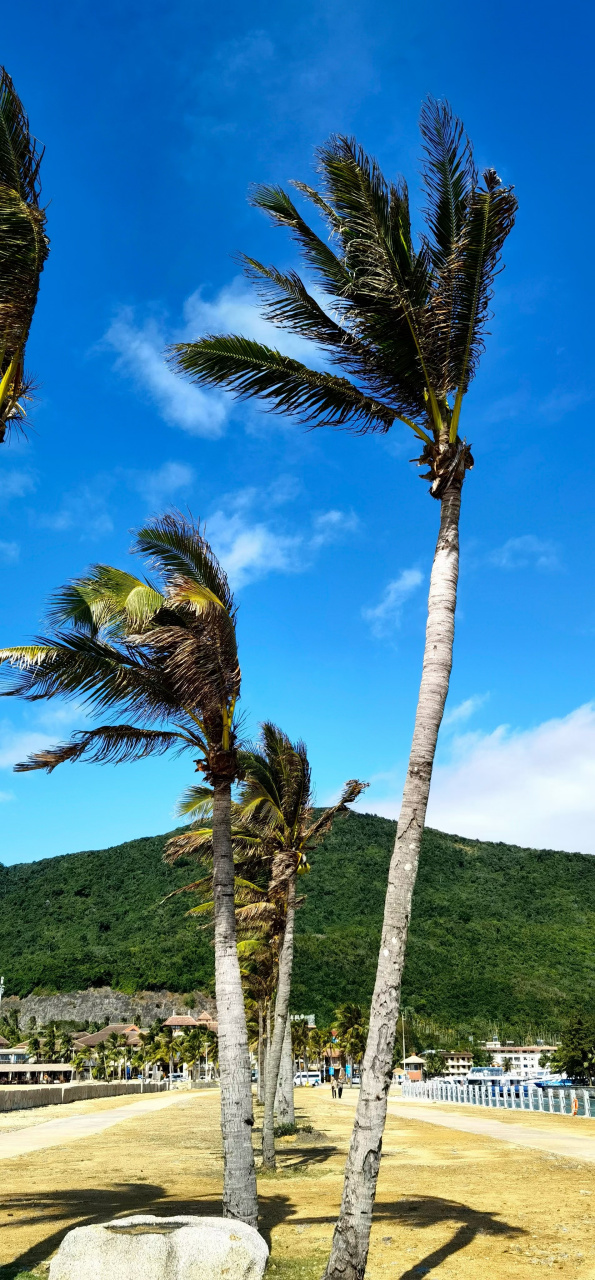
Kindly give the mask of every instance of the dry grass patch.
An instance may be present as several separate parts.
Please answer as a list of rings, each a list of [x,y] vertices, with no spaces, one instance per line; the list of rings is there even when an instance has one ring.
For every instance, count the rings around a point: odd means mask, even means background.
[[[412,1280],[427,1274],[438,1280],[529,1280],[536,1266],[582,1280],[595,1276],[595,1166],[543,1155],[475,1135],[461,1133],[390,1114],[388,1119],[370,1253],[369,1280]],[[0,1204],[0,1280],[13,1280],[21,1272],[38,1273],[68,1228],[133,1212],[180,1213],[220,1213],[221,1155],[217,1093],[186,1094],[174,1107],[125,1121],[97,1136],[2,1162]],[[340,1202],[343,1167],[353,1116],[353,1098],[333,1103],[326,1089],[297,1091],[298,1124],[312,1124],[313,1130],[279,1139],[279,1173],[258,1176],[263,1231],[272,1249],[269,1270],[276,1280],[318,1280],[324,1267]]]

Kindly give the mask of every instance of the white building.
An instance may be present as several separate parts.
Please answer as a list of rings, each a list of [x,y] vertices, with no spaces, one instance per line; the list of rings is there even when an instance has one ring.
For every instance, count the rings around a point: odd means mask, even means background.
[[[519,1046],[508,1042],[503,1045],[497,1039],[485,1043],[485,1049],[492,1057],[493,1065],[503,1067],[506,1062],[507,1069],[514,1073],[524,1074],[529,1073],[537,1073],[543,1070],[538,1061],[543,1054],[550,1056],[556,1051],[557,1046],[541,1044]]]

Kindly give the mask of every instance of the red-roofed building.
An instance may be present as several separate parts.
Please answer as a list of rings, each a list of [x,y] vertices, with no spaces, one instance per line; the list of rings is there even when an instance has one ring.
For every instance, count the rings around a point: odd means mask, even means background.
[[[138,1027],[134,1024],[109,1024],[98,1032],[92,1033],[75,1033],[74,1047],[78,1049],[93,1048],[106,1042],[112,1034],[126,1037],[129,1045],[135,1046],[141,1043]]]

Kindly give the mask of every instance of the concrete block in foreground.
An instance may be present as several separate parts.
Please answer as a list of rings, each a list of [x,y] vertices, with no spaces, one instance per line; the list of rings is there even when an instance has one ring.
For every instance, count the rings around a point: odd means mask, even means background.
[[[266,1243],[255,1229],[241,1222],[217,1217],[134,1215],[104,1224],[75,1228],[66,1235],[50,1265],[49,1280],[151,1280],[222,1280],[261,1280],[269,1253]]]

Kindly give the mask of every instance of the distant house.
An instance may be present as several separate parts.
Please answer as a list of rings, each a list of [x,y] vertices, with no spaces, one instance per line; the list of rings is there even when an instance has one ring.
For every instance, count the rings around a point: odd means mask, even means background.
[[[405,1058],[404,1063],[404,1070],[410,1081],[421,1081],[423,1069],[425,1065],[425,1058],[415,1055],[411,1055]]]
[[[445,1052],[446,1064],[446,1070],[445,1074],[451,1076],[465,1076],[471,1068],[473,1064],[473,1057],[471,1052],[465,1051],[459,1052]]]
[[[10,1046],[9,1042],[3,1037],[0,1037],[0,1064],[22,1064],[28,1062],[28,1046],[26,1043]]]
[[[78,1050],[93,1049],[107,1041],[112,1034],[126,1037],[128,1044],[132,1047],[136,1047],[141,1044],[140,1028],[134,1024],[110,1024],[95,1033],[75,1033],[74,1048]]]
[[[175,1013],[163,1022],[163,1027],[171,1027],[173,1035],[180,1035],[200,1026],[199,1022],[193,1017],[189,1015],[180,1015]]]
[[[210,1014],[205,1011],[200,1016],[198,1020],[189,1015],[181,1015],[174,1013],[170,1018],[166,1019],[163,1025],[166,1027],[171,1027],[173,1035],[181,1035],[193,1029],[198,1028],[217,1031],[218,1025],[216,1021]]]

